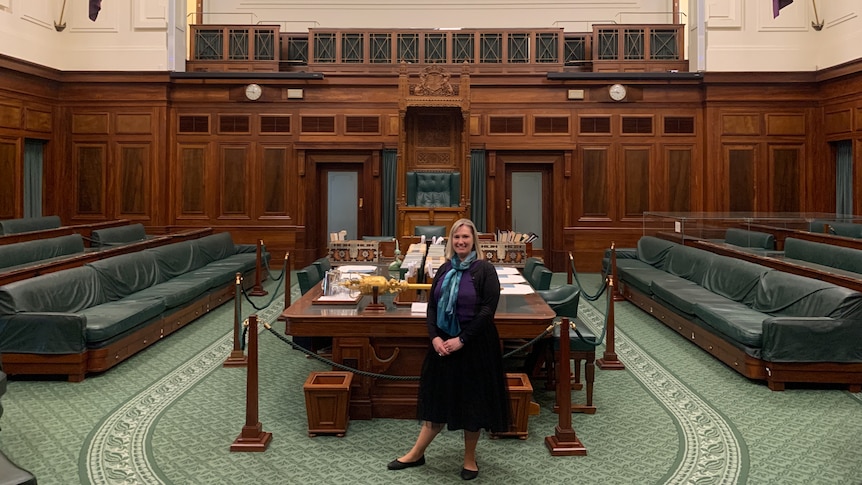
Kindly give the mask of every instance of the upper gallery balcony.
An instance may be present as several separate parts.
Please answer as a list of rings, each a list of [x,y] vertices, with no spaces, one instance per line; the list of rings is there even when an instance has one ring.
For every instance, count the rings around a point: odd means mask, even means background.
[[[187,71],[228,72],[243,71],[247,72],[396,73],[400,64],[470,64],[472,73],[541,73],[570,71],[593,72],[647,72],[688,71],[688,62],[683,57],[684,28],[682,24],[605,24],[593,26],[592,33],[567,33],[560,28],[499,30],[491,29],[312,29],[304,33],[283,33],[277,25],[191,25],[191,58],[187,62]]]

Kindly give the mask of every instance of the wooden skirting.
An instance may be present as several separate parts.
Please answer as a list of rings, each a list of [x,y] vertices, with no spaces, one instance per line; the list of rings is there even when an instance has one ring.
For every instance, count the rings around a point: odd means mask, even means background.
[[[682,317],[655,300],[634,289],[629,285],[621,284],[623,296],[628,300],[698,346],[746,377],[757,380],[764,380],[770,389],[777,391],[784,390],[785,383],[818,383],[847,384],[850,392],[860,392],[862,388],[862,363],[772,363],[750,356],[740,349],[728,343],[725,339]]]

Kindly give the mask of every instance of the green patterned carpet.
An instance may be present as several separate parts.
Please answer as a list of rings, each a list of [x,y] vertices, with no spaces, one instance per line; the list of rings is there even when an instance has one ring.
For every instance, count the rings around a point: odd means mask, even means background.
[[[326,366],[301,354],[265,331],[260,335],[260,420],[274,440],[264,453],[229,453],[229,446],[239,434],[245,421],[245,369],[221,367],[231,348],[233,308],[229,303],[102,375],[91,376],[81,383],[16,379],[9,383],[0,435],[0,447],[14,462],[36,474],[40,484],[221,484],[460,483],[462,434],[446,431],[428,448],[426,466],[397,472],[386,471],[386,463],[409,450],[420,426],[412,420],[351,421],[346,437],[308,437],[302,385],[311,370],[326,370]],[[544,392],[541,380],[535,383],[534,399],[542,405],[540,415],[530,417],[528,440],[481,438],[478,451],[482,483],[602,484],[687,483],[708,484],[862,484],[862,397],[839,389],[797,387],[773,393],[764,384],[748,381],[630,304],[615,305],[617,329],[616,351],[628,369],[624,371],[596,371],[595,415],[573,415],[573,426],[589,454],[581,457],[551,457],[543,438],[554,433],[553,393]],[[599,333],[603,321],[604,299],[593,306],[581,299],[581,319]],[[270,308],[256,313],[282,332],[284,326],[275,322],[282,300],[279,296]],[[598,275],[581,276],[589,292],[598,287]],[[270,296],[255,298],[258,307],[268,303]],[[244,315],[255,311],[248,302],[243,302]]]

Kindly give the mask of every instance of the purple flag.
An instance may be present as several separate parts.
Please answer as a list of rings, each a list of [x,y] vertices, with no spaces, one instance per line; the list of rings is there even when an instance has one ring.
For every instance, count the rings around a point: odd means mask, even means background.
[[[773,17],[775,18],[779,15],[779,11],[793,2],[793,0],[773,0]]]
[[[92,21],[96,21],[96,20],[101,8],[101,0],[89,0],[89,19]]]

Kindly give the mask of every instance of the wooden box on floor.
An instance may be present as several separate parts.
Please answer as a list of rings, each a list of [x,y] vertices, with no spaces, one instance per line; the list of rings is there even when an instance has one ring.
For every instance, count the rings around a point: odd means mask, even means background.
[[[349,407],[350,389],[353,377],[353,372],[329,371],[325,372],[311,372],[303,387],[305,396],[309,436],[313,437],[319,434],[334,434],[340,437],[345,435],[349,421],[348,411]]]
[[[527,439],[528,431],[528,422],[529,416],[538,414],[539,408],[537,404],[532,402],[532,394],[533,390],[528,375],[524,373],[507,373],[506,377],[511,407],[511,423],[508,431],[500,433],[492,433],[492,438],[505,437],[517,437],[523,440]]]

